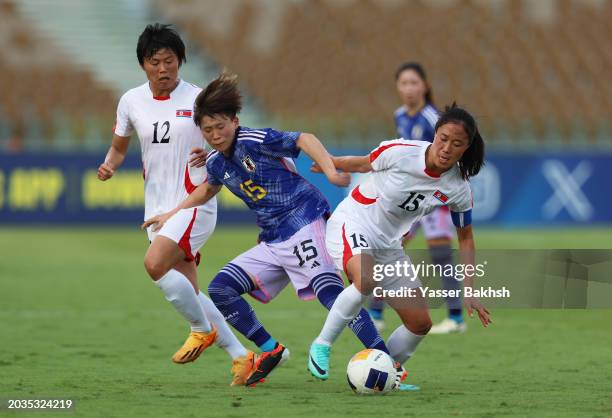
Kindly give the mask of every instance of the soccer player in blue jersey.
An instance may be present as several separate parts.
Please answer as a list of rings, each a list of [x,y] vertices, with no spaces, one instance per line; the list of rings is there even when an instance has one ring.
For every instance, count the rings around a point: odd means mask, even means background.
[[[396,72],[396,85],[398,93],[403,103],[394,113],[394,117],[398,135],[403,139],[433,142],[435,134],[435,126],[440,114],[434,105],[432,89],[428,82],[425,70],[419,63],[408,62],[401,65]],[[421,225],[434,263],[441,265],[452,264],[452,240],[455,234],[449,210],[446,206],[442,206],[426,216],[411,230],[406,239],[410,239]],[[462,301],[460,297],[448,297],[447,301],[448,309],[448,317],[431,328],[429,334],[444,334],[456,332],[464,332],[467,328],[463,318]],[[380,299],[373,298],[370,303],[370,314],[379,329],[384,328],[383,315],[384,302]],[[443,288],[447,290],[457,290],[461,288],[461,284],[451,276],[443,276],[442,281]]]
[[[264,303],[269,302],[291,281],[299,298],[307,300],[317,298],[328,310],[345,287],[325,246],[326,220],[330,213],[330,207],[320,191],[298,174],[292,159],[303,151],[320,167],[332,184],[346,188],[350,181],[349,174],[337,172],[329,154],[317,138],[309,133],[277,131],[273,129],[252,129],[239,125],[238,113],[241,109],[241,98],[235,76],[223,73],[208,85],[195,100],[194,120],[213,150],[207,157],[208,180],[198,187],[173,211],[147,220],[146,225],[158,224],[153,228],[160,228],[171,215],[181,209],[202,205],[218,193],[224,185],[257,213],[257,223],[261,230],[259,244],[235,258],[219,271],[208,287],[210,297],[231,325],[258,346],[263,353],[256,365],[256,370],[247,381],[247,386],[255,385],[282,361],[288,357],[288,350],[269,334],[257,318],[253,309],[241,295],[247,293]],[[366,311],[362,309],[350,322],[349,326],[366,347],[388,351]]]

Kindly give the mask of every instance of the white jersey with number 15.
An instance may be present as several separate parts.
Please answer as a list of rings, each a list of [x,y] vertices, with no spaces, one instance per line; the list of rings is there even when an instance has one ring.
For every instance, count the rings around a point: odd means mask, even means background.
[[[398,245],[402,237],[414,223],[437,207],[445,205],[449,207],[456,226],[464,226],[470,223],[472,204],[472,195],[469,182],[462,178],[458,165],[438,176],[428,171],[425,164],[425,153],[431,142],[398,139],[383,142],[369,156],[373,170],[362,183],[354,188],[350,195],[340,204],[338,209],[342,209],[368,230],[378,243],[393,248]]]

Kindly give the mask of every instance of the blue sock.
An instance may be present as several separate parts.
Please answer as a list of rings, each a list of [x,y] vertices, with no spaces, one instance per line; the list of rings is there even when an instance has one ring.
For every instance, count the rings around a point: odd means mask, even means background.
[[[452,248],[449,246],[437,246],[430,249],[432,264],[445,266],[446,265],[453,265],[453,261]],[[449,311],[449,318],[459,322],[463,322],[462,311],[462,297],[447,297],[446,300]],[[453,276],[441,276],[443,290],[460,290],[462,286],[461,282],[457,281]]]
[[[378,320],[382,320],[383,318],[383,313],[382,309],[377,309],[370,307],[368,310],[368,312],[372,319]]]
[[[366,348],[378,349],[387,353],[389,352],[383,340],[380,336],[373,323],[371,318],[365,309],[361,309],[357,316],[350,322],[348,326],[356,335]],[[329,310],[338,296],[344,289],[341,278],[335,274],[331,273],[323,273],[313,279],[310,283],[320,303]]]
[[[462,313],[462,309],[449,309],[449,318],[453,320],[458,323],[463,323],[464,321]]]
[[[373,319],[379,320],[383,320],[383,312],[385,305],[384,299],[371,296],[369,303],[369,307],[368,311],[370,315]]]
[[[254,310],[241,295],[256,289],[247,273],[240,267],[231,263],[226,264],[209,284],[208,291],[211,299],[219,310],[224,316],[226,321],[247,338],[260,347],[272,339],[270,335],[256,317]]]
[[[275,339],[271,338],[269,338],[266,342],[259,346],[259,347],[262,352],[269,352],[273,351],[276,347],[277,342]]]

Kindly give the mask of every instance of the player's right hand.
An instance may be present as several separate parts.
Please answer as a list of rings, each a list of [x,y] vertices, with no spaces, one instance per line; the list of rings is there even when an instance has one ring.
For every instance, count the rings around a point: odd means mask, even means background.
[[[141,225],[141,229],[144,230],[150,226],[153,225],[152,231],[155,232],[159,231],[170,217],[175,213],[171,211],[160,215],[157,215],[147,220]]]
[[[109,164],[105,162],[105,163],[101,164],[98,169],[97,174],[98,179],[102,181],[105,181],[109,179],[113,176],[114,172],[114,170]]]
[[[189,164],[192,168],[193,167],[199,168],[205,166],[206,162],[207,154],[208,154],[204,149],[199,147],[196,147],[191,149],[190,155]]]
[[[319,165],[315,162],[313,162],[311,166],[310,171],[314,173],[322,173],[322,171]]]
[[[333,184],[340,187],[346,187],[350,184],[351,180],[351,177],[349,173],[343,172],[335,172],[328,176],[328,180]]]
[[[473,317],[474,310],[476,311],[481,322],[484,327],[486,327],[492,323],[490,316],[490,313],[477,297],[465,297],[464,300],[464,304],[467,310],[468,316]]]

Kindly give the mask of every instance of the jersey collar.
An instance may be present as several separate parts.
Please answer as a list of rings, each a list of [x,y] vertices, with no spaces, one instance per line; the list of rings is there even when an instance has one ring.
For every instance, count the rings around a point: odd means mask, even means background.
[[[179,87],[182,83],[182,79],[179,78],[177,83],[175,87],[170,93],[168,96],[154,96],[153,94],[152,98],[157,101],[163,101],[170,100],[173,92],[175,92]],[[147,82],[150,92],[151,90],[151,95],[152,93],[149,82],[148,84]]]

